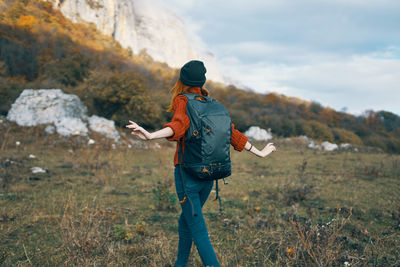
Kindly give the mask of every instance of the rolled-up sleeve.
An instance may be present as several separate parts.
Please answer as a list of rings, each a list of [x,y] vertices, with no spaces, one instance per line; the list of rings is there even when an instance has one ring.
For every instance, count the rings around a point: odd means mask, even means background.
[[[233,122],[232,124],[232,129],[231,140],[231,144],[234,148],[234,149],[238,151],[242,151],[244,148],[248,140],[247,136],[246,136],[242,133],[239,130],[235,129]]]
[[[189,127],[190,125],[190,120],[186,113],[187,98],[185,96],[181,95],[175,98],[173,105],[174,115],[171,121],[163,126],[163,128],[168,127],[169,127],[173,130],[174,134],[173,136],[167,138],[167,140],[172,141],[178,141],[182,138]]]

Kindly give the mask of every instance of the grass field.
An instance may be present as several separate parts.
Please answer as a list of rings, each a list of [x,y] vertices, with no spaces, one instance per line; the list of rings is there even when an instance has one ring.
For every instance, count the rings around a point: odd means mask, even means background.
[[[125,144],[112,147],[112,142],[99,136],[91,136],[97,143],[88,146],[86,138],[66,138],[46,134],[41,127],[20,127],[8,122],[0,124],[0,186],[0,266],[173,266],[178,243],[177,222],[180,210],[174,189],[172,160],[175,144],[162,140],[158,142],[162,148],[141,149],[134,147],[130,148]],[[220,185],[224,211],[219,215],[217,202],[210,201],[216,196],[213,191],[204,208],[205,218],[214,247],[222,266],[400,266],[400,156],[380,153],[365,149],[331,152],[309,150],[300,139],[276,139],[275,143],[278,151],[263,160],[248,153],[232,151],[233,175],[228,179],[229,185]],[[201,266],[201,260],[193,248],[189,266]],[[47,173],[32,173],[31,168],[36,166],[45,169]]]

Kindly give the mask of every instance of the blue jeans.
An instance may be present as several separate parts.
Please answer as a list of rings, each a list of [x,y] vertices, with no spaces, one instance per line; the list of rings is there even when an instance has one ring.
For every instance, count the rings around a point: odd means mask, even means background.
[[[205,266],[211,266],[215,267],[220,266],[217,259],[215,252],[211,244],[202,211],[202,207],[206,201],[211,191],[213,185],[213,181],[200,181],[191,177],[185,172],[182,173],[186,178],[186,193],[190,199],[181,204],[182,212],[179,219],[178,229],[179,233],[179,241],[177,259],[174,266],[186,266],[187,264],[191,249],[192,241],[194,241],[201,259]],[[174,170],[176,190],[180,202],[184,197],[185,193],[184,192],[180,169],[180,165],[177,165]],[[191,202],[192,202],[194,211],[198,216],[193,216]]]

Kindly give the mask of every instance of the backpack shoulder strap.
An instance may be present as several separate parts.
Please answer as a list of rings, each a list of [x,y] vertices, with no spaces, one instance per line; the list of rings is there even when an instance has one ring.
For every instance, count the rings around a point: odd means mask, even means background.
[[[205,100],[207,102],[211,102],[216,101],[213,98],[205,96],[198,94],[180,94],[183,95],[189,100],[197,100],[197,98],[199,98],[203,99],[203,101]]]
[[[189,100],[193,100],[197,97],[202,95],[196,94],[181,94],[183,95]]]

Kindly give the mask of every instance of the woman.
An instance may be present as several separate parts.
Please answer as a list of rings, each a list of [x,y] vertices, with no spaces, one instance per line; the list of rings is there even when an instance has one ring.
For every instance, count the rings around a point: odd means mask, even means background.
[[[189,127],[190,121],[186,113],[187,98],[181,93],[190,94],[197,94],[205,96],[210,95],[206,89],[202,88],[206,80],[205,74],[206,72],[203,62],[194,60],[185,64],[180,71],[180,77],[171,91],[173,95],[168,112],[174,111],[174,115],[171,121],[160,130],[150,133],[139,125],[132,121],[126,127],[132,129],[132,134],[144,140],[150,140],[160,138],[166,138],[170,141],[177,141],[177,147],[174,158],[175,171],[174,169],[176,191],[181,204],[182,212],[179,219],[178,229],[179,233],[179,240],[177,260],[174,266],[186,266],[190,253],[192,242],[194,241],[202,261],[205,266],[220,266],[213,248],[210,241],[203,215],[201,210],[209,195],[213,185],[213,181],[200,181],[184,172],[186,179],[186,193],[192,204],[184,201],[185,192],[182,181],[178,157],[179,145],[179,140],[185,137],[185,133]],[[248,142],[247,137],[234,128],[232,123],[231,145],[238,151],[245,149],[260,157],[264,157],[277,150],[272,143],[267,144],[264,149],[260,151]],[[192,216],[192,207],[197,216]],[[182,142],[182,153],[184,153],[184,142]]]

